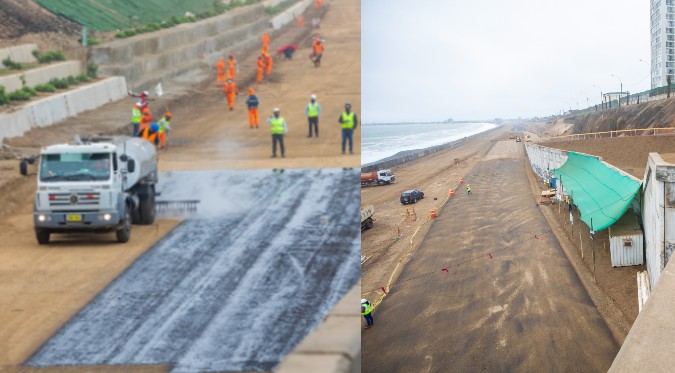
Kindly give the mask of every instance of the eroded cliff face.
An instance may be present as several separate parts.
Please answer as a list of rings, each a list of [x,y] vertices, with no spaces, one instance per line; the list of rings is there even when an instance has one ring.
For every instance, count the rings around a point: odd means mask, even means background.
[[[588,114],[584,114],[566,118],[565,122],[574,124],[563,134],[571,134],[643,128],[658,128],[675,127],[675,96],[667,99],[637,104],[602,110]]]

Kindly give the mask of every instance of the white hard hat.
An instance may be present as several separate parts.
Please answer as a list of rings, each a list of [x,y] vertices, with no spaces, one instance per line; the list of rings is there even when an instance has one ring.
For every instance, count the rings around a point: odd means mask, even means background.
[[[361,299],[361,304],[367,303],[369,302],[365,299]]]
[[[312,94],[310,97],[311,100],[316,100],[316,95]]]
[[[273,112],[280,112],[280,109],[279,108],[275,108],[274,107]]]
[[[143,93],[143,95],[147,96],[150,94],[148,93],[150,92],[146,91],[141,92]]]

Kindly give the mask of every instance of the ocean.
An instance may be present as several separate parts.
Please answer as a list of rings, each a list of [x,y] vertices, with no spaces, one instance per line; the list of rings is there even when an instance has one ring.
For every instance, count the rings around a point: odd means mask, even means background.
[[[449,123],[401,124],[366,124],[362,126],[361,164],[363,165],[387,158],[401,151],[421,149],[443,144],[495,128],[498,125],[491,123],[470,123],[455,122]]]

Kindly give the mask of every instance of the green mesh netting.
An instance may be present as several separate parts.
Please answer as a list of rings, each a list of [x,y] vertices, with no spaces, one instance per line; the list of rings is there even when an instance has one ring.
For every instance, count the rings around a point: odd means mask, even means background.
[[[591,218],[594,231],[600,231],[606,229],[619,219],[629,207],[641,185],[641,183],[607,166],[596,158],[576,153],[570,152],[567,161],[559,168],[553,171],[567,193],[573,196],[573,202],[579,209],[582,221],[591,227]]]
[[[98,0],[76,1],[52,0],[35,0],[38,4],[56,14],[61,15],[83,25],[102,31],[109,31],[128,28],[151,23],[165,21],[173,16],[180,17],[188,11],[195,14],[213,9],[214,0],[145,0],[141,1],[129,0]]]

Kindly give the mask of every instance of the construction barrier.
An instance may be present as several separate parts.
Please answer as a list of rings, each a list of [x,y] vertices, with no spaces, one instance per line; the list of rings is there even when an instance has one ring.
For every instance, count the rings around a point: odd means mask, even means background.
[[[434,209],[430,209],[430,218],[432,218],[433,219],[437,217],[436,212],[436,210]]]

